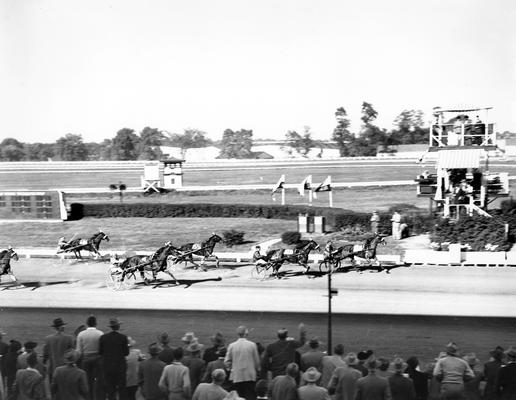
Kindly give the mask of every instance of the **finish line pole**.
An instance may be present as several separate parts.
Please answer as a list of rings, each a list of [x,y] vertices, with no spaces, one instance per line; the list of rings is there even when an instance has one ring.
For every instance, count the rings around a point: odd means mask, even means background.
[[[332,267],[330,264],[329,268],[328,277],[328,319],[327,326],[328,330],[327,335],[327,353],[328,355],[332,355],[332,286],[331,284],[332,280],[331,275],[332,277]]]

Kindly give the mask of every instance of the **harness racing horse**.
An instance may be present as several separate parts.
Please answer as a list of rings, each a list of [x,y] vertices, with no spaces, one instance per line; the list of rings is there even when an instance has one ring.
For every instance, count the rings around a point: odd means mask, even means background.
[[[95,258],[101,257],[99,251],[100,242],[103,240],[110,241],[109,236],[99,229],[99,232],[93,235],[88,239],[83,239],[79,238],[72,240],[68,243],[59,245],[58,253],[65,252],[73,252],[76,258],[77,259],[82,258],[81,254],[81,250],[86,250],[94,254]]]
[[[221,237],[214,233],[213,233],[211,237],[206,240],[206,241],[199,244],[197,243],[189,243],[181,246],[178,250],[176,261],[184,261],[186,266],[188,261],[189,262],[195,265],[196,270],[199,266],[199,265],[193,261],[193,255],[197,255],[202,257],[200,267],[204,270],[204,264],[206,260],[212,257],[216,259],[216,266],[218,269],[220,263],[218,257],[212,253],[216,244],[217,243],[222,241]]]
[[[156,251],[156,252],[149,256],[138,255],[129,257],[121,263],[117,263],[115,258],[113,264],[117,264],[118,268],[122,270],[121,282],[123,282],[127,275],[134,275],[137,270],[145,284],[148,285],[148,280],[145,276],[145,272],[151,272],[153,277],[154,282],[158,273],[163,272],[169,274],[171,278],[177,281],[172,272],[168,269],[167,258],[178,250],[168,242],[167,244]]]
[[[268,251],[265,257],[265,261],[271,265],[273,269],[272,275],[278,276],[279,269],[285,262],[302,265],[305,269],[305,275],[309,270],[308,261],[309,253],[313,250],[319,250],[320,248],[319,244],[313,240],[303,241],[303,246],[296,246],[296,247],[291,255],[284,255],[285,250],[284,248]]]
[[[16,282],[17,280],[15,276],[12,272],[10,264],[11,258],[18,262],[18,256],[14,249],[10,245],[9,248],[0,252],[0,283],[1,281],[1,275],[10,275],[12,282]]]
[[[368,267],[372,266],[373,263],[378,263],[379,270],[382,271],[383,269],[382,265],[378,261],[376,256],[376,252],[378,244],[387,245],[384,237],[376,233],[372,238],[367,239],[364,244],[364,248],[361,250],[353,252],[345,256],[347,258],[351,258],[352,264],[356,266],[355,257],[366,260],[367,265],[362,268],[359,264],[358,269],[361,272]]]

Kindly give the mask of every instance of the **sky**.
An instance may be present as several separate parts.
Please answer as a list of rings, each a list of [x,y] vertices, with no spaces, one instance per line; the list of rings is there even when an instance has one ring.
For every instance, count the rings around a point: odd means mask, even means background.
[[[53,142],[68,133],[80,134],[86,142],[115,137],[117,131],[126,127],[139,132],[146,126],[173,133],[182,133],[186,127],[203,130],[214,140],[220,139],[224,130],[252,129],[255,138],[284,138],[288,130],[302,131],[308,125],[315,139],[329,139],[336,124],[335,109],[345,107],[356,131],[360,126],[360,109],[363,101],[370,102],[379,113],[377,125],[390,130],[396,116],[405,109],[422,109],[429,121],[433,106],[493,106],[492,117],[499,131],[516,131],[516,4],[513,0],[356,0],[87,0],[0,0],[0,140],[11,136],[25,142]]]

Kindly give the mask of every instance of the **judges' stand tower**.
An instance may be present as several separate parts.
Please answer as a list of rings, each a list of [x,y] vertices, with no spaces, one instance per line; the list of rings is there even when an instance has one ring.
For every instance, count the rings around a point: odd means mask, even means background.
[[[488,204],[496,198],[509,195],[509,186],[508,173],[504,172],[493,173],[489,171],[489,157],[500,151],[497,146],[494,124],[489,119],[489,111],[492,107],[482,108],[464,108],[442,109],[436,106],[433,111],[434,119],[430,126],[429,149],[422,159],[431,153],[437,152],[435,174],[424,170],[417,178],[417,196],[430,198],[430,207],[441,213],[445,217],[458,219],[462,215],[470,215],[477,213],[488,216],[487,209]]]

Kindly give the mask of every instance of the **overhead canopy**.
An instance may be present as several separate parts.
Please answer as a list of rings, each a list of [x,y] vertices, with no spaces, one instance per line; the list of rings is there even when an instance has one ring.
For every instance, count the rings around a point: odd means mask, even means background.
[[[438,168],[454,169],[455,168],[479,168],[482,157],[485,153],[485,150],[481,149],[463,149],[461,150],[440,150],[438,153],[438,160],[437,164]]]

